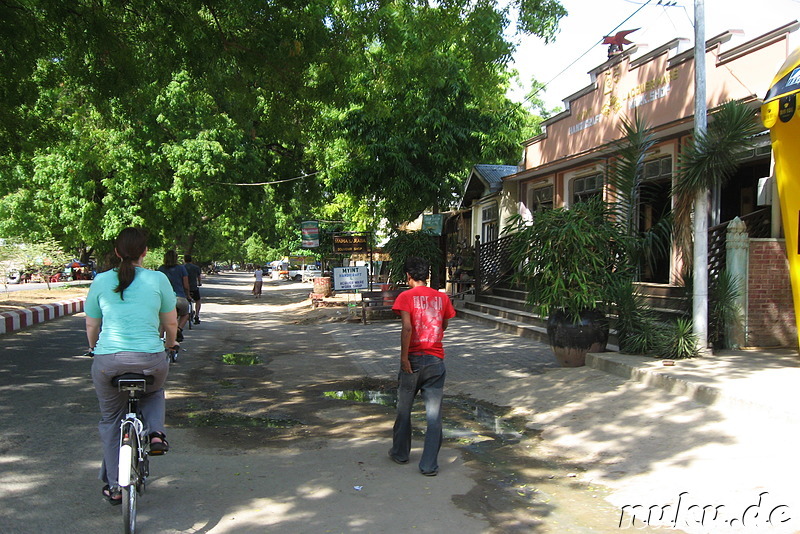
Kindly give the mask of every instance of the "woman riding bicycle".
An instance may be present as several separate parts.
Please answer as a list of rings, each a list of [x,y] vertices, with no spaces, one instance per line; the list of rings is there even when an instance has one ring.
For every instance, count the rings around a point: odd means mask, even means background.
[[[177,298],[177,305],[178,327],[177,342],[183,341],[183,329],[188,321],[190,309],[190,304],[188,298],[190,295],[190,290],[188,272],[184,265],[178,264],[178,256],[175,250],[167,250],[164,255],[164,263],[157,269],[166,275],[169,280]]]
[[[103,460],[99,477],[104,482],[103,495],[112,504],[121,504],[121,494],[118,483],[119,427],[127,406],[127,393],[118,391],[111,383],[113,377],[130,372],[152,375],[155,381],[141,399],[140,405],[143,416],[150,433],[150,455],[164,454],[170,448],[164,434],[165,406],[164,385],[170,365],[159,333],[162,329],[166,334],[166,344],[171,347],[176,345],[177,320],[175,295],[167,277],[162,273],[145,269],[141,265],[147,251],[147,235],[142,229],[126,228],[120,232],[115,242],[115,254],[121,261],[117,268],[97,275],[89,290],[85,304],[87,338],[94,357],[92,368],[92,377],[102,416],[98,426],[103,447]]]

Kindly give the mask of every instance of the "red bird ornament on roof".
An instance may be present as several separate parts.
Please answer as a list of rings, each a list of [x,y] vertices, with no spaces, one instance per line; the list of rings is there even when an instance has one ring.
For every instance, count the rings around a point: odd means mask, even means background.
[[[608,56],[609,58],[621,52],[624,45],[632,44],[632,41],[627,40],[626,36],[638,30],[638,28],[633,30],[627,30],[621,31],[612,36],[604,36],[602,44],[609,44]]]

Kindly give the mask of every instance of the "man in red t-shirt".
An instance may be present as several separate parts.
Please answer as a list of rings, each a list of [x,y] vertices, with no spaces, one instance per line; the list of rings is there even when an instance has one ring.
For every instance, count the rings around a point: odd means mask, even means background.
[[[445,376],[444,354],[442,339],[450,318],[455,317],[455,311],[448,296],[427,286],[429,263],[421,258],[411,257],[404,262],[409,290],[400,293],[393,306],[393,310],[402,316],[400,366],[398,389],[397,415],[393,430],[393,445],[388,454],[395,462],[403,464],[408,463],[411,446],[411,411],[415,395],[421,391],[425,402],[427,426],[422,455],[419,464],[420,471],[427,476],[435,476],[438,472],[438,454],[442,440],[442,425],[441,406]]]

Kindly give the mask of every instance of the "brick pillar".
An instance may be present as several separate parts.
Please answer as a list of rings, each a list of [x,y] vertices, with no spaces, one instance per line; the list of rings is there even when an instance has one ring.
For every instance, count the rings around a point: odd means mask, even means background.
[[[797,333],[788,264],[784,239],[772,239],[752,238],[750,242],[748,281],[747,325],[746,330],[747,345],[753,347],[784,347],[797,348]]]

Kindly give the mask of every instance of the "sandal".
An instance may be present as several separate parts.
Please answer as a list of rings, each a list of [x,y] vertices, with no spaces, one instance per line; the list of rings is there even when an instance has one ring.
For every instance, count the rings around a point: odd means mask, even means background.
[[[163,433],[159,432],[155,432],[150,434],[150,450],[149,455],[155,456],[162,455],[169,451],[169,444],[165,437]],[[152,442],[154,438],[161,440],[157,442]]]
[[[102,494],[111,505],[120,505],[122,502],[122,494],[121,490],[117,485],[112,489],[109,485],[105,485],[102,490]]]

